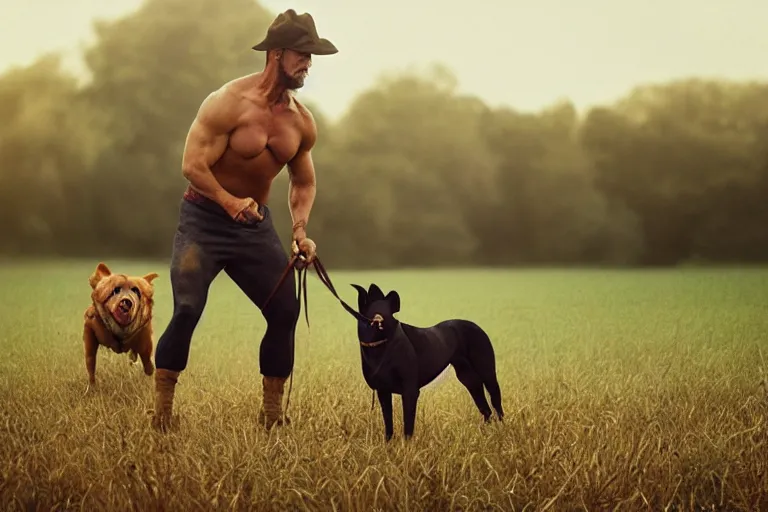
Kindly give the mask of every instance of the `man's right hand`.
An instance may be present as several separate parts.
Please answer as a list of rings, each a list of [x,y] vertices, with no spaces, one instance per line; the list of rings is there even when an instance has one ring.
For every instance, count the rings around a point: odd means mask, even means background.
[[[237,198],[228,206],[227,210],[229,214],[235,221],[246,224],[249,224],[255,221],[262,221],[264,217],[259,211],[259,204],[254,199],[249,197],[250,198]]]

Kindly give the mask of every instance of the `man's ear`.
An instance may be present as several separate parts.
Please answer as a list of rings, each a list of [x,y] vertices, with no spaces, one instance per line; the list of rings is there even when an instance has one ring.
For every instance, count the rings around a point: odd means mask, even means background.
[[[393,314],[400,311],[400,299],[399,295],[396,291],[392,290],[387,295],[385,298],[391,307],[391,311]]]
[[[110,270],[105,263],[101,262],[97,266],[95,270],[89,278],[89,283],[92,289],[95,289],[96,285],[105,277],[112,275]]]
[[[368,292],[368,296],[371,302],[384,299],[384,295],[381,289],[377,285],[372,283],[369,288]]]
[[[356,284],[352,284],[350,285],[358,291],[358,310],[361,314],[363,312],[365,307],[367,304],[367,293],[365,289],[361,286]]]

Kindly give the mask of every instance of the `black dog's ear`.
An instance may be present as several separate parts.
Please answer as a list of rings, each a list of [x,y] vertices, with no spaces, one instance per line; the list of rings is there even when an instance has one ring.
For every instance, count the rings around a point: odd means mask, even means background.
[[[396,291],[392,290],[387,295],[385,298],[390,304],[392,309],[391,313],[396,313],[400,311],[400,296]]]
[[[384,300],[384,295],[381,289],[377,285],[372,283],[369,288],[368,292],[368,296],[371,302],[379,300]]]
[[[350,285],[358,291],[358,310],[362,313],[364,309],[367,304],[367,293],[365,289],[361,286],[356,284],[352,284]]]

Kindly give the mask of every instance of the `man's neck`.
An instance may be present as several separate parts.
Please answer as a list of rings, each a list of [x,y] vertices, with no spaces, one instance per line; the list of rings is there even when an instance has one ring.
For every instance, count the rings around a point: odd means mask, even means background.
[[[285,105],[289,105],[291,98],[291,92],[280,82],[277,69],[272,68],[270,69],[265,69],[261,74],[256,84],[256,89],[262,97],[266,98],[268,106]]]

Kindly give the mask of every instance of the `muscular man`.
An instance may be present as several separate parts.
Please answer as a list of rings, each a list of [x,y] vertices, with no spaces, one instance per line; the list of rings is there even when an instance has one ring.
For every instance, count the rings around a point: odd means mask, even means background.
[[[211,282],[222,269],[261,311],[268,325],[260,345],[260,370],[262,374],[263,402],[258,418],[267,428],[282,423],[282,400],[285,381],[292,371],[294,335],[299,310],[293,273],[288,277],[265,309],[263,304],[277,283],[288,261],[272,222],[267,202],[272,181],[284,166],[288,165],[290,180],[289,207],[293,222],[292,251],[303,253],[309,264],[315,256],[315,244],[307,237],[306,228],[315,196],[315,173],[311,153],[317,134],[312,114],[293,96],[292,91],[302,87],[314,55],[332,55],[338,51],[331,42],[318,36],[312,16],[288,9],[273,21],[264,40],[252,49],[267,52],[264,71],[233,80],[208,96],[202,103],[188,134],[183,156],[182,171],[189,184],[181,202],[179,224],[174,238],[170,273],[174,302],[173,315],[156,348],[155,409],[152,424],[163,431],[171,426],[174,391],[180,373],[186,368],[192,335],[204,310]]]

